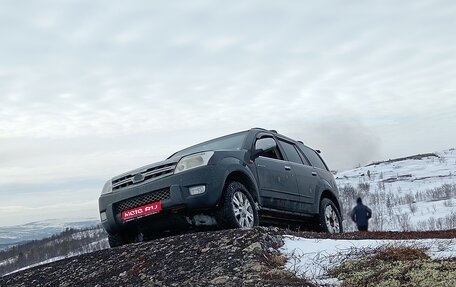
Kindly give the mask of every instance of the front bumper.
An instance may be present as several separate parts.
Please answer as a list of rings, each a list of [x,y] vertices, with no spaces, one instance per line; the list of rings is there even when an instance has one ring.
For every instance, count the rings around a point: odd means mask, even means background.
[[[101,216],[104,229],[110,234],[115,234],[124,230],[135,229],[137,224],[142,224],[145,218],[128,221],[124,222],[121,218],[121,210],[128,207],[133,208],[146,203],[162,200],[162,211],[157,214],[147,216],[147,224],[154,225],[154,219],[160,220],[168,213],[174,213],[180,210],[184,210],[192,212],[202,210],[206,210],[214,208],[218,203],[222,193],[224,180],[218,177],[224,173],[217,172],[216,167],[212,165],[208,165],[153,181],[140,184],[102,195],[99,199],[99,206],[100,214],[104,213],[106,215]],[[189,187],[205,185],[205,192],[198,195],[190,195]],[[159,225],[160,221],[155,224]]]

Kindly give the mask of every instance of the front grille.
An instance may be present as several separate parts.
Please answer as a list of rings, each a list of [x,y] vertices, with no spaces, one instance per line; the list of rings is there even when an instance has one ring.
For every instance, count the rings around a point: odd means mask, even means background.
[[[129,174],[117,179],[112,181],[112,189],[113,191],[127,187],[143,183],[147,181],[151,181],[166,177],[167,176],[172,175],[176,166],[173,162],[172,164],[168,164],[150,168],[146,170],[133,174]]]
[[[146,194],[142,195],[122,201],[116,204],[116,213],[120,213],[123,211],[131,209],[148,204],[159,201],[169,199],[170,197],[170,188],[160,190],[156,191]]]

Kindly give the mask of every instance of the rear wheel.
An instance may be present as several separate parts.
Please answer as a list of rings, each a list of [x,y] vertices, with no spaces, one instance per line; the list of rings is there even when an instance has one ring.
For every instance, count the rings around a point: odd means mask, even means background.
[[[319,217],[319,223],[322,231],[330,233],[342,233],[343,231],[342,222],[340,214],[336,206],[333,201],[327,198],[323,198],[320,204]]]
[[[221,225],[227,228],[251,228],[259,224],[258,212],[254,200],[246,188],[240,183],[236,181],[232,181],[226,186],[222,200],[218,217],[218,220]]]

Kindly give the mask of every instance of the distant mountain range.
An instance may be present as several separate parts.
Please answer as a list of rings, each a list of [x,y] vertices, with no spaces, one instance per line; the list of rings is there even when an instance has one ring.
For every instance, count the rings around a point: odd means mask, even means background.
[[[61,232],[68,228],[81,229],[98,225],[100,221],[94,218],[87,218],[85,219],[53,219],[38,221],[20,225],[0,227],[0,250],[8,248],[8,247],[33,240],[37,240],[48,237]]]

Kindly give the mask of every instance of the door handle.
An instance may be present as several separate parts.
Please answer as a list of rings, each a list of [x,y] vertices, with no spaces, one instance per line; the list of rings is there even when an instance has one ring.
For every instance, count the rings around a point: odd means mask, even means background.
[[[291,167],[289,166],[284,166],[285,170],[290,171],[291,171]]]
[[[317,173],[314,171],[312,171],[311,175],[312,173],[312,176],[317,176]]]
[[[257,167],[261,168],[259,167],[264,168],[267,167],[265,166],[267,165],[257,164]]]

